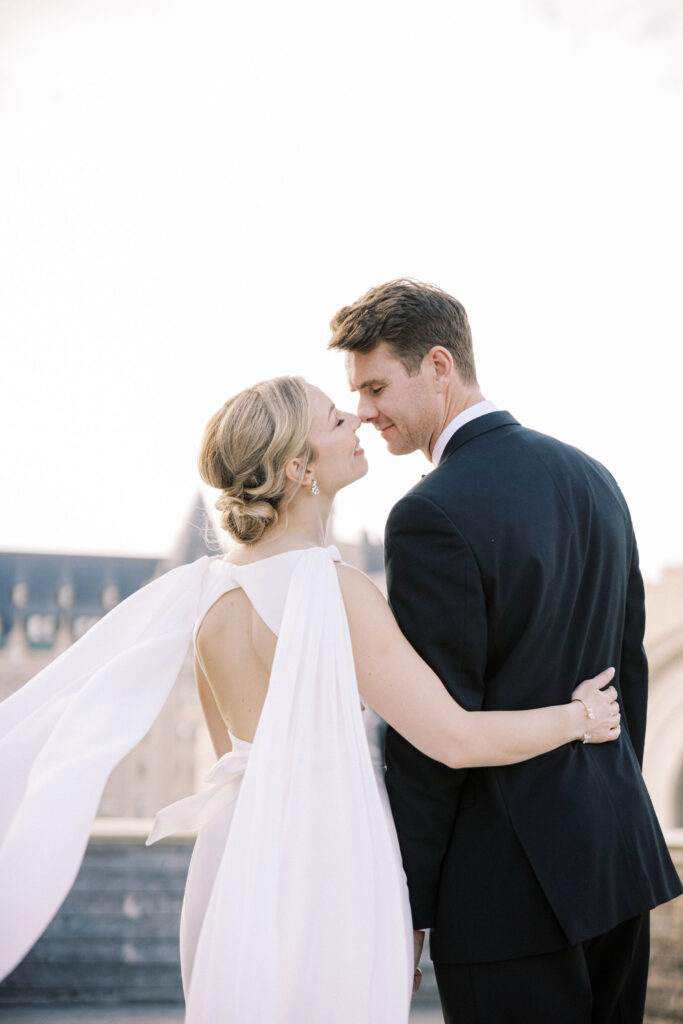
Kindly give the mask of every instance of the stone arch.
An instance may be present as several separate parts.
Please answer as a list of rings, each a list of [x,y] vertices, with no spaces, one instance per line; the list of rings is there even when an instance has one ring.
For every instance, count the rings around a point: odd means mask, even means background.
[[[675,806],[675,816],[674,827],[683,830],[683,767],[679,773],[676,787]]]
[[[644,764],[644,775],[663,829],[683,827],[683,631],[676,630],[658,641],[654,647],[648,649],[650,668],[650,683],[648,709],[648,720]]]

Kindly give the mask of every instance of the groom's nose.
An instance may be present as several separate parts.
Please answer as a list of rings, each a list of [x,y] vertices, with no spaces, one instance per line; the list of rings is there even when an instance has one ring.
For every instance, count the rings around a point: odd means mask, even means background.
[[[362,422],[370,422],[378,416],[377,410],[372,402],[367,395],[360,395],[358,403],[357,414]]]

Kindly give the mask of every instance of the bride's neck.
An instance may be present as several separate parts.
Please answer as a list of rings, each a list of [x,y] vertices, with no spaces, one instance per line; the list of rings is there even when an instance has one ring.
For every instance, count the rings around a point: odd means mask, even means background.
[[[310,490],[302,488],[282,511],[277,522],[266,530],[260,540],[250,545],[240,545],[239,554],[247,560],[255,560],[285,551],[309,547],[325,546],[327,528],[333,500],[322,495],[313,495]]]

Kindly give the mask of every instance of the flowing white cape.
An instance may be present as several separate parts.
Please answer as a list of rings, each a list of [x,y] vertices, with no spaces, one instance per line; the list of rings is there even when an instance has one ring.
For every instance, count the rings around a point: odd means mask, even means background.
[[[371,762],[362,720],[347,621],[330,548],[299,551],[292,561],[268,693],[235,804],[233,819],[198,935],[187,999],[187,1024],[320,1024],[402,1024],[408,1017],[412,948],[404,875]],[[222,593],[241,585],[259,611],[259,593],[249,582],[251,566],[235,567],[221,559],[202,558],[163,575],[123,602],[28,684],[0,705],[0,921],[0,978],[9,972],[24,956],[53,917],[77,876],[104,785],[115,764],[142,738],[158,715],[183,663],[205,587],[223,573]],[[170,831],[160,815],[159,834]]]

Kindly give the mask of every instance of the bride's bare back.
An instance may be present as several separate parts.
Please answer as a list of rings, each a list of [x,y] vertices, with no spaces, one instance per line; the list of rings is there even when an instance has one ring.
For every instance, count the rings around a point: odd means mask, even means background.
[[[196,664],[199,693],[215,748],[219,742],[223,750],[229,749],[228,729],[233,735],[250,742],[254,737],[266,695],[277,639],[258,614],[242,589],[234,589],[225,594],[214,603],[204,617],[196,641],[202,664]]]

